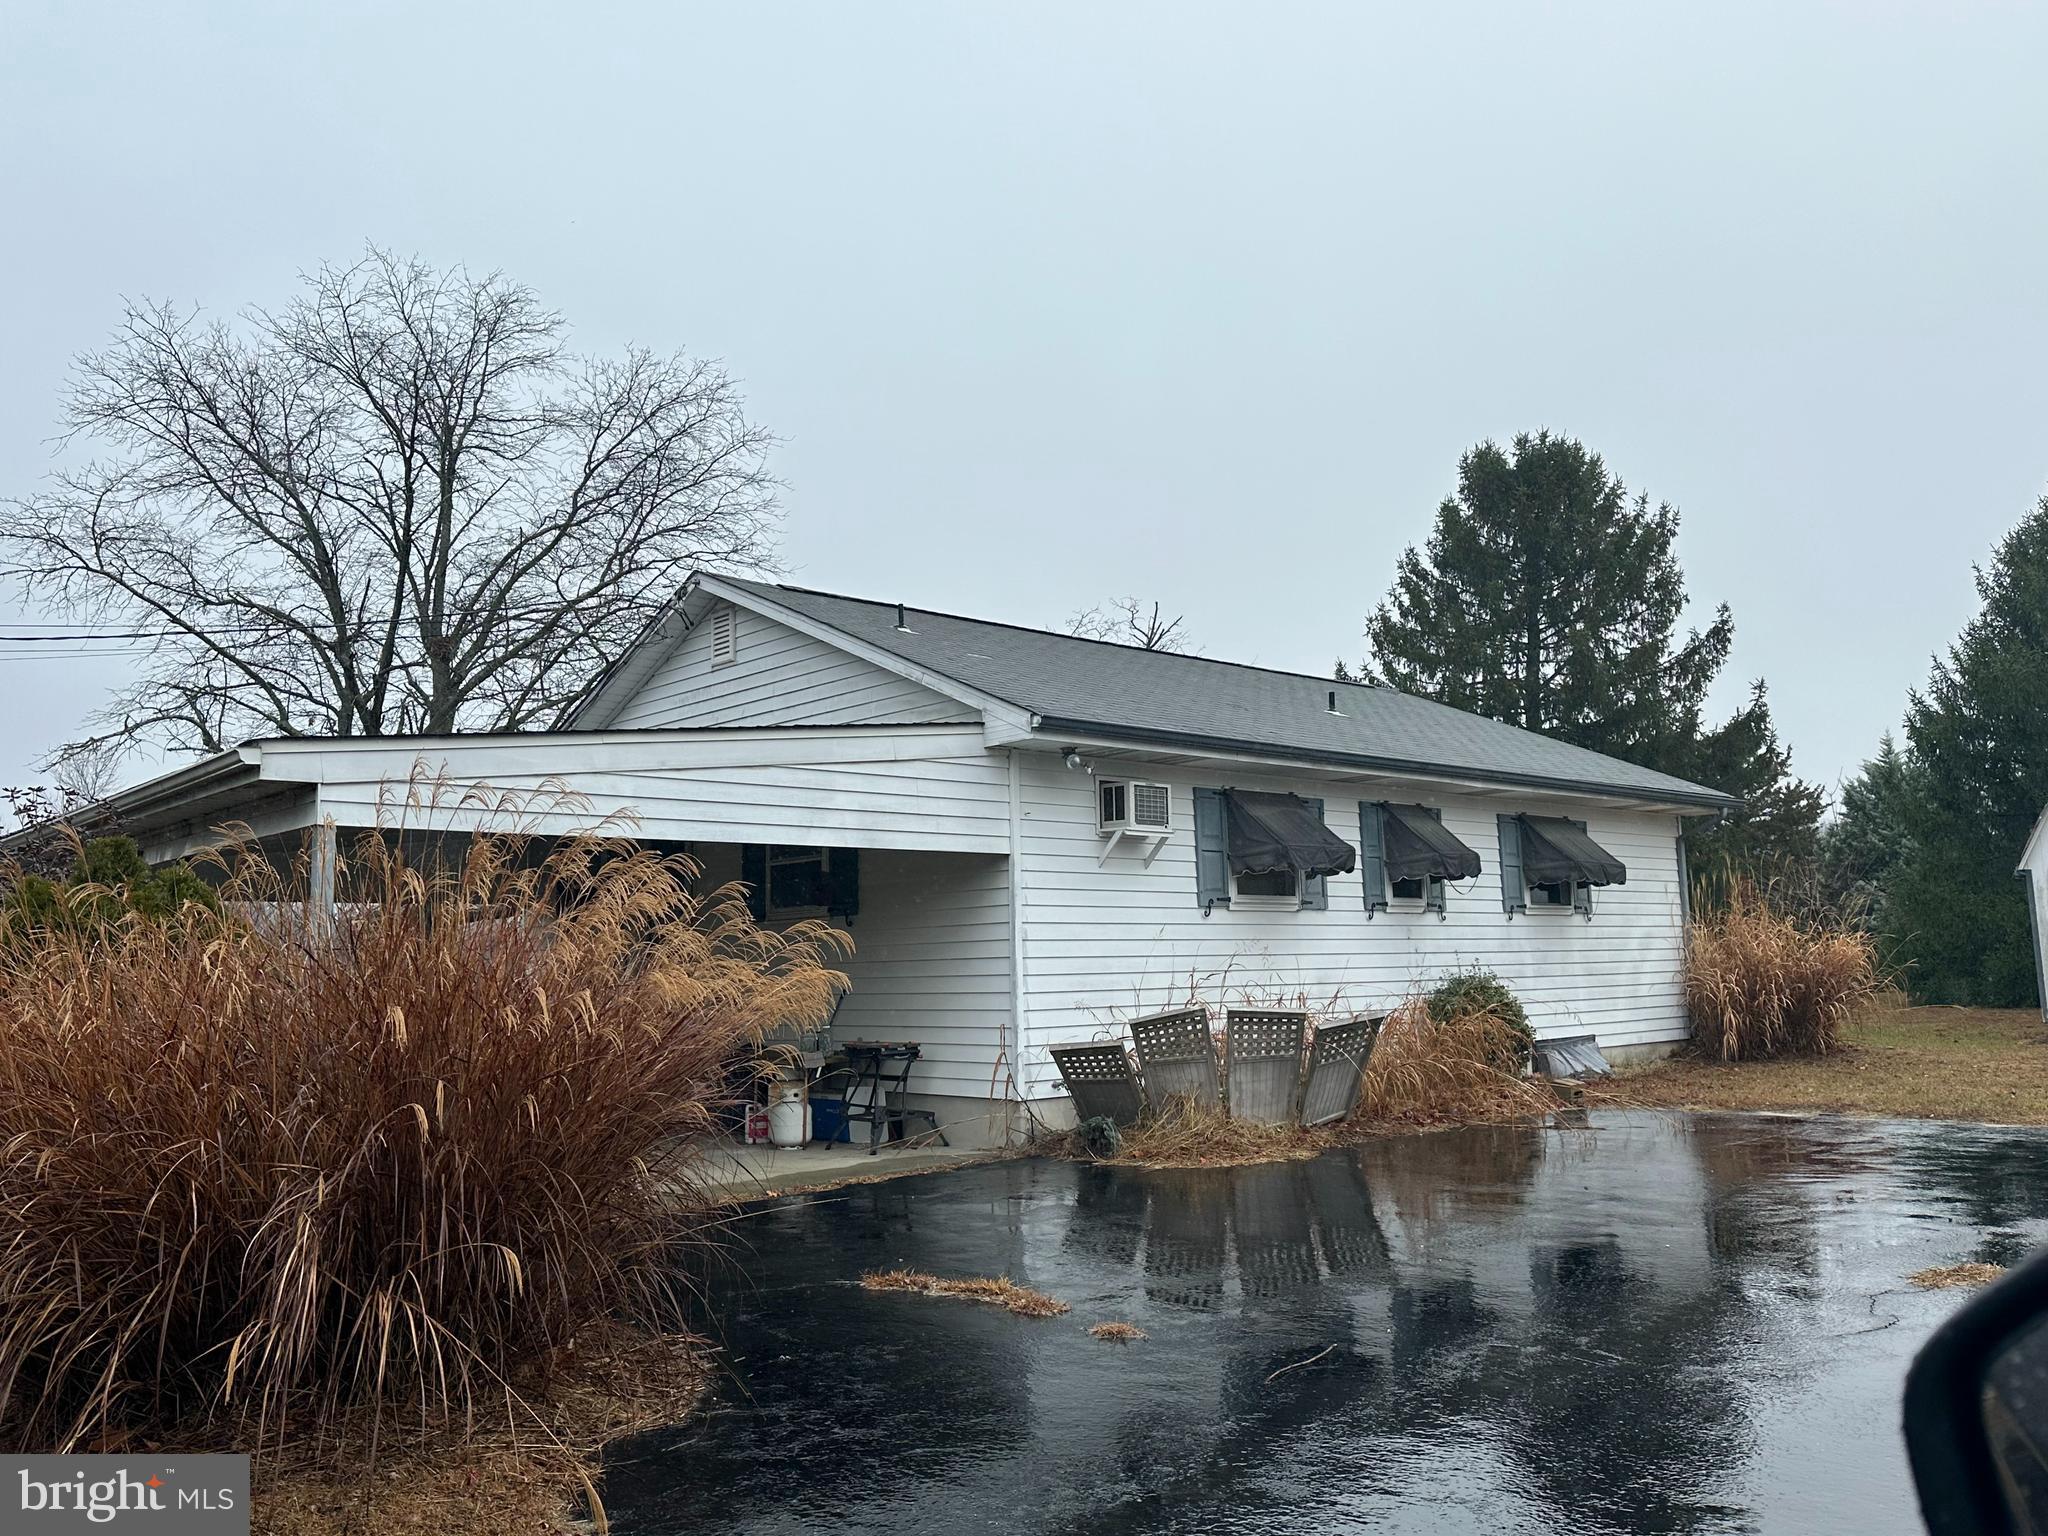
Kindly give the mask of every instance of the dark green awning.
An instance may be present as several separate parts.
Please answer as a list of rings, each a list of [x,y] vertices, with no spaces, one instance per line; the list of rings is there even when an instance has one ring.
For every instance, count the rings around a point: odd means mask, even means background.
[[[1571,882],[1599,886],[1625,884],[1626,872],[1624,863],[1594,841],[1577,823],[1566,819],[1523,815],[1520,819],[1523,827],[1522,860],[1525,880],[1534,885]]]
[[[1393,881],[1428,878],[1460,880],[1476,877],[1482,869],[1480,856],[1448,830],[1421,805],[1386,803],[1382,820],[1383,854],[1387,878]]]
[[[1239,876],[1293,869],[1306,878],[1353,871],[1357,859],[1354,848],[1331,832],[1310,804],[1292,794],[1228,790],[1224,793],[1227,855],[1231,871]]]

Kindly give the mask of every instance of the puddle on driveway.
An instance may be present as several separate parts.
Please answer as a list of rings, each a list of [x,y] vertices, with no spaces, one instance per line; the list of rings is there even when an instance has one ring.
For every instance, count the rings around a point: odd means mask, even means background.
[[[2048,1236],[2048,1137],[2038,1132],[1889,1123],[1606,1114],[1579,1132],[1498,1127],[1394,1139],[1304,1162],[1207,1173],[1117,1171],[1044,1161],[999,1164],[770,1203],[738,1226],[751,1248],[709,1283],[710,1328],[729,1349],[731,1372],[694,1424],[620,1445],[605,1490],[615,1528],[625,1533],[850,1531],[1104,1533],[1410,1531],[1911,1533],[1920,1528],[1896,1423],[1908,1358],[1962,1297],[1910,1289],[1903,1276],[1927,1266],[1983,1258],[2005,1263]],[[1070,1316],[1037,1321],[966,1303],[862,1292],[859,1273],[901,1264],[949,1275],[1006,1275],[1069,1301]],[[1107,1319],[1136,1322],[1150,1338],[1126,1347],[1090,1340],[1085,1329]]]

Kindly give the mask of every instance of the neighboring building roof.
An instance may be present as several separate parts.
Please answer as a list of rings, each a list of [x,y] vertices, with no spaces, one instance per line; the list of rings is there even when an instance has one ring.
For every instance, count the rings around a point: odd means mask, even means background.
[[[1038,715],[1043,730],[1211,749],[1240,750],[1377,769],[1636,796],[1662,803],[1723,809],[1741,802],[1716,790],[1395,690],[1105,642],[906,607],[907,633],[897,627],[897,604],[721,576],[714,583],[795,612],[917,667]],[[1338,713],[1327,708],[1334,689]]]
[[[2048,866],[2048,807],[2044,809],[2023,845],[2018,866],[2019,871],[2031,871]],[[2044,1007],[2048,1007],[2048,994],[2044,994]]]

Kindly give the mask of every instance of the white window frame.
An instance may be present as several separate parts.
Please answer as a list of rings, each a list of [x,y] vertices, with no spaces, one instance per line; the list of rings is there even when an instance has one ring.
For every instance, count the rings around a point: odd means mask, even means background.
[[[1097,826],[1099,830],[1108,830],[1104,823],[1111,821],[1128,821],[1130,802],[1130,780],[1118,777],[1100,777],[1095,782]],[[1103,800],[1112,791],[1121,797],[1123,812],[1122,817],[1106,818],[1103,814]]]
[[[1301,909],[1303,900],[1303,879],[1299,870],[1290,870],[1294,880],[1294,889],[1291,895],[1264,893],[1242,893],[1239,888],[1239,876],[1233,871],[1230,877],[1232,910],[1296,911]]]
[[[1541,883],[1524,880],[1524,899],[1529,911],[1575,911],[1578,888],[1584,882]],[[1563,900],[1557,900],[1547,893],[1554,889],[1563,889]]]

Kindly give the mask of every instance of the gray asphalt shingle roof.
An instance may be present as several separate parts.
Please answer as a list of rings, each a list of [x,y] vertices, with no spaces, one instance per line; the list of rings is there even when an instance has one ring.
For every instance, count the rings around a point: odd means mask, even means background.
[[[1441,704],[1387,689],[1109,643],[907,607],[908,635],[896,629],[896,605],[775,584],[719,578],[923,668],[1044,717],[1048,729],[1089,727],[1093,734],[1195,745],[1237,746],[1355,765],[1633,794],[1670,803],[1731,806],[1737,802],[1717,791]],[[1339,713],[1326,708],[1334,688]]]

